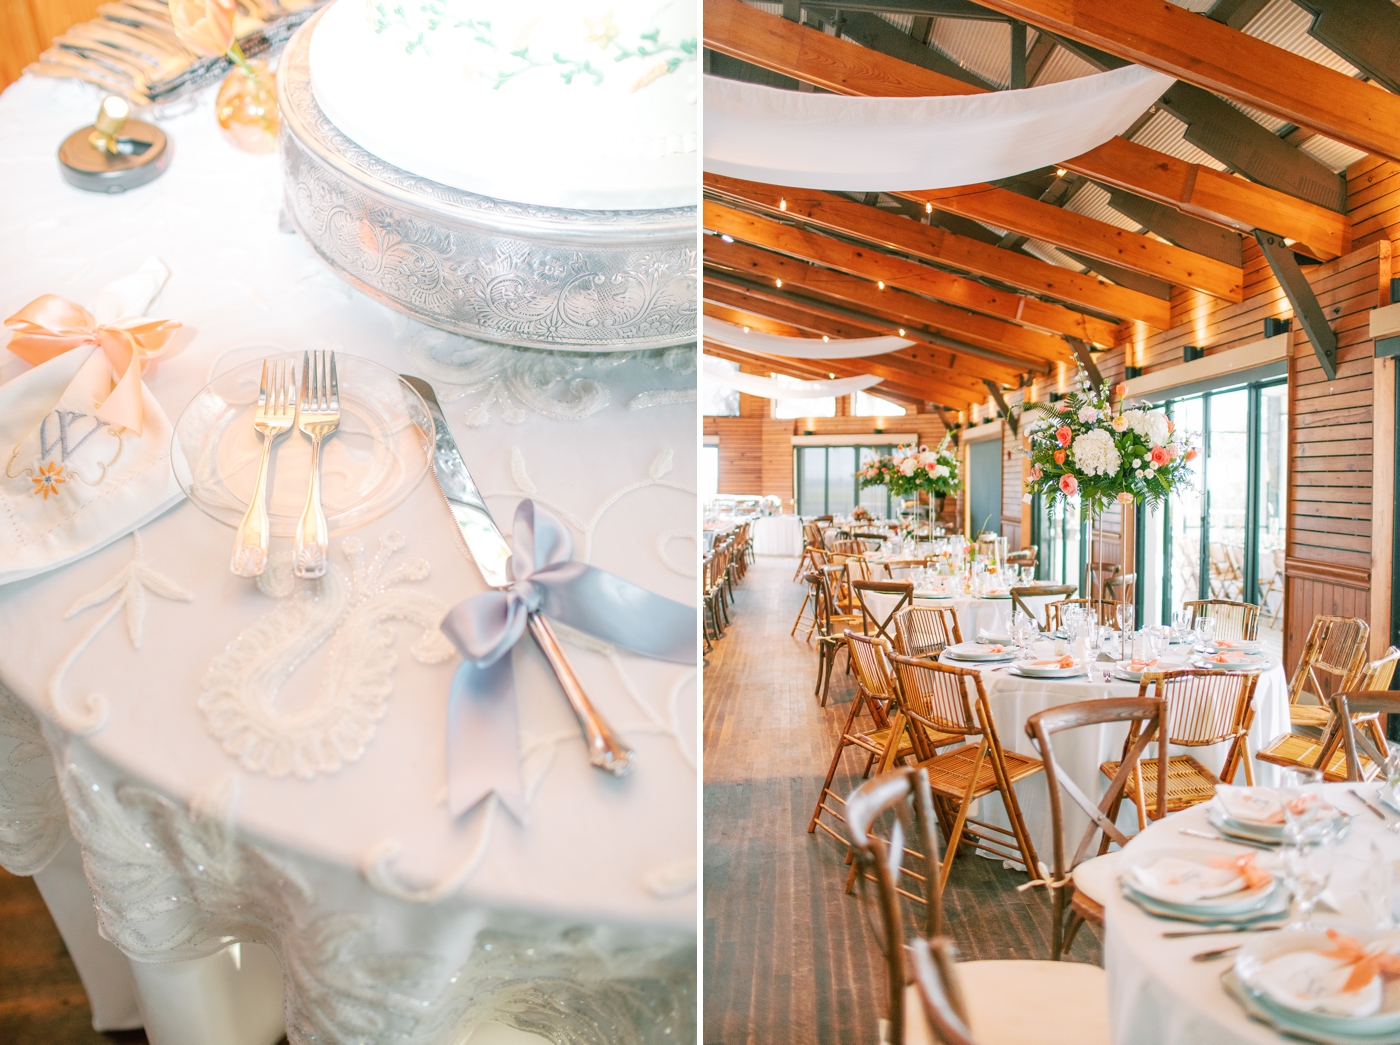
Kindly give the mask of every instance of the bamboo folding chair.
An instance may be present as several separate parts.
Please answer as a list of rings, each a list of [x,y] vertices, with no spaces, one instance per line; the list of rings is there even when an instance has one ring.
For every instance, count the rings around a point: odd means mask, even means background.
[[[927,768],[939,818],[947,840],[947,852],[942,871],[945,880],[960,845],[964,843],[1004,860],[1021,863],[1032,876],[1037,867],[1034,849],[1015,794],[1014,784],[1041,771],[1041,760],[1004,750],[998,737],[980,672],[929,660],[891,654],[901,707],[920,768]],[[971,817],[971,804],[994,792],[999,793],[1012,826],[1011,831]],[[953,750],[941,753],[936,750],[951,739],[964,741]]]
[[[865,623],[862,615],[850,613],[841,603],[841,592],[844,586],[848,589],[845,565],[828,565],[815,575],[818,591],[818,598],[816,606],[819,667],[815,693],[819,695],[821,707],[826,705],[831,675],[840,650],[847,647],[844,637],[845,630]]]
[[[896,651],[905,656],[926,658],[935,657],[949,646],[963,642],[956,613],[952,607],[944,606],[927,607],[914,605],[895,616],[896,633],[894,643]]]
[[[1249,672],[1186,669],[1142,675],[1138,698],[1155,697],[1165,699],[1168,710],[1167,742],[1185,747],[1206,747],[1228,742],[1230,746],[1218,777],[1191,754],[1167,755],[1165,803],[1159,794],[1159,759],[1139,759],[1139,770],[1130,777],[1107,817],[1115,823],[1121,798],[1126,797],[1137,806],[1139,826],[1145,828],[1147,821],[1211,800],[1219,783],[1232,783],[1242,764],[1247,784],[1254,785],[1247,733],[1253,719],[1253,698],[1259,675]],[[1102,763],[1100,772],[1114,781],[1134,738],[1131,729],[1122,760]]]
[[[1355,686],[1355,682],[1363,670],[1369,638],[1369,625],[1362,619],[1320,615],[1314,619],[1289,686],[1290,720],[1293,731],[1318,737],[1327,726],[1331,712],[1329,701],[1332,694]],[[1316,703],[1302,703],[1303,696],[1311,697]]]
[[[1037,745],[1044,763],[1050,802],[1053,837],[1053,866],[1048,874],[1042,867],[1041,879],[1051,892],[1053,909],[1051,956],[1055,961],[1068,951],[1080,926],[1087,921],[1104,924],[1103,900],[1092,886],[1081,890],[1079,882],[1087,879],[1083,871],[1098,836],[1096,859],[1105,855],[1111,842],[1123,847],[1129,841],[1108,817],[1130,779],[1137,777],[1140,759],[1149,742],[1158,741],[1156,794],[1158,799],[1157,820],[1166,814],[1164,806],[1168,788],[1165,744],[1160,743],[1167,706],[1160,698],[1137,698],[1092,700],[1054,707],[1029,716],[1025,731]],[[1059,766],[1051,738],[1062,731],[1108,723],[1128,723],[1133,742],[1125,747],[1125,753],[1103,797],[1095,804]],[[1066,860],[1065,829],[1061,790],[1091,819],[1073,855]]]
[[[810,571],[803,579],[807,586],[807,590],[789,634],[794,637],[797,629],[805,621],[808,625],[807,632],[805,638],[809,643],[813,631],[817,624],[816,602],[818,598],[818,590],[816,582],[817,574]],[[811,606],[810,614],[807,610]]]
[[[881,638],[863,636],[847,630],[843,636],[857,684],[857,692],[847,716],[808,827],[808,834],[820,828],[845,845],[850,842],[820,818],[824,811],[840,823],[845,821],[842,811],[827,803],[831,800],[844,807],[844,800],[830,788],[847,748],[856,747],[868,755],[861,775],[868,777],[877,761],[882,772],[898,759],[914,754],[903,715],[899,713],[888,661],[889,643]],[[868,713],[871,724],[868,728],[859,728],[857,721],[863,710]]]
[[[1336,715],[1331,714],[1321,738],[1314,738],[1289,731],[1275,738],[1256,758],[1260,761],[1290,768],[1309,768],[1321,771],[1326,781],[1339,782],[1346,779],[1345,753],[1342,747],[1343,738]],[[1383,657],[1367,664],[1357,679],[1343,686],[1344,691],[1380,691],[1389,689],[1400,654],[1400,648],[1392,646]],[[1384,730],[1376,715],[1355,715],[1352,725],[1365,731],[1378,746],[1384,742]],[[1369,780],[1380,769],[1371,759],[1362,756],[1362,767]]]
[[[1032,610],[1029,604],[1024,601],[1026,598],[1065,597],[1073,596],[1077,589],[1077,585],[1053,585],[1051,586],[1013,586],[1008,590],[1014,607],[1025,613],[1044,630],[1054,630],[1049,627],[1049,607],[1052,603],[1046,605],[1046,613],[1043,618]]]
[[[926,769],[900,769],[868,780],[848,796],[846,810],[860,882],[874,881],[880,922],[879,941],[885,966],[887,1000],[880,1041],[902,1045],[933,1043],[932,1027],[945,1045],[979,1045],[967,1027],[976,1026],[987,1043],[1034,1042],[1038,1045],[1108,1045],[1108,999],[1104,970],[1088,963],[1014,960],[956,962],[953,944],[943,934],[944,916],[941,903],[945,864],[938,858],[936,797]],[[905,899],[920,901],[925,907],[918,917],[905,918]],[[903,887],[906,877],[919,882],[918,894]],[[875,826],[886,819],[891,823],[884,835]],[[906,866],[912,856],[917,867]]]
[[[894,645],[897,641],[894,632],[894,619],[898,613],[913,604],[914,584],[909,581],[852,580],[851,587],[862,614],[862,632],[866,635],[872,635],[871,626],[875,629],[873,633]],[[897,601],[888,612],[882,613],[872,607],[866,598],[868,593],[895,597]]]
[[[1364,781],[1367,775],[1362,753],[1377,768],[1383,766],[1390,749],[1383,731],[1378,729],[1369,736],[1367,730],[1357,729],[1357,720],[1368,718],[1377,723],[1381,714],[1400,714],[1400,693],[1383,690],[1357,691],[1337,693],[1330,699],[1343,737],[1346,760],[1346,780],[1354,782]]]
[[[1215,619],[1215,638],[1220,639],[1236,639],[1244,641],[1255,641],[1258,636],[1260,609],[1258,605],[1221,599],[1183,602],[1183,609],[1191,612],[1191,628],[1195,628],[1197,622],[1200,618],[1209,616]]]
[[[1119,602],[1104,599],[1068,598],[1049,604],[1046,608],[1047,622],[1051,631],[1059,630],[1063,623],[1062,615],[1065,609],[1074,606],[1082,607],[1086,612],[1092,612],[1098,624],[1102,626],[1116,624],[1116,613]]]

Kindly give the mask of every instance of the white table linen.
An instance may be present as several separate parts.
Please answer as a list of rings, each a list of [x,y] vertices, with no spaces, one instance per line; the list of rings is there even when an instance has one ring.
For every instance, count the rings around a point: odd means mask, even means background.
[[[136,994],[153,1045],[224,1045],[178,1010],[185,1001],[214,1012],[218,975],[179,969],[184,961],[232,960],[231,944],[268,946],[282,966],[289,1040],[454,1042],[496,1017],[567,1035],[579,1021],[600,1020],[604,1037],[693,1041],[694,1005],[697,672],[562,635],[578,674],[601,711],[638,753],[634,774],[620,782],[588,767],[576,724],[538,652],[524,643],[515,654],[531,812],[525,824],[487,805],[454,821],[444,810],[446,696],[455,658],[431,663],[419,632],[386,610],[402,605],[445,607],[483,589],[430,478],[386,518],[331,540],[339,594],[291,580],[288,541],[273,541],[274,566],[259,586],[228,573],[233,533],[185,502],[86,559],[0,590],[0,862],[18,873],[43,872],[73,834],[81,851],[103,935],[138,964]],[[84,84],[24,77],[0,96],[0,307],[10,312],[45,292],[83,301],[154,254],[172,269],[159,309],[195,334],[188,346],[148,369],[145,384],[173,420],[211,374],[274,352],[330,347],[425,377],[436,386],[449,421],[494,514],[507,528],[518,500],[531,495],[564,517],[575,533],[576,556],[689,605],[695,602],[694,350],[585,358],[488,346],[436,332],[372,302],[335,277],[298,237],[277,231],[283,184],[277,157],[240,154],[221,138],[206,91],[185,114],[160,120],[175,149],[171,169],[156,182],[118,197],[80,192],[59,179],[56,145],[91,119],[101,94]],[[230,660],[270,670],[267,698],[273,718],[348,701],[384,702],[362,756],[308,779],[251,771],[211,736],[198,701]],[[327,670],[327,649],[291,633],[362,626],[353,648],[368,673],[345,681]],[[62,899],[54,915],[82,969],[100,970],[104,957],[71,924]],[[59,728],[55,705],[107,709],[88,736]],[[192,596],[188,603],[150,590],[144,569]],[[610,1013],[641,1012],[655,1002],[645,1027],[612,1026]],[[25,364],[0,350],[0,381],[24,372]],[[134,1002],[113,980],[112,1013]]]
[[[914,601],[915,606],[951,606],[956,614],[961,635],[965,641],[976,641],[980,633],[1009,636],[1012,614],[1016,605],[1009,597],[989,598],[971,596],[937,597],[919,593],[916,589]],[[884,616],[896,605],[899,596],[875,592],[864,592],[863,596],[872,611]],[[1045,605],[1061,597],[1032,597],[1026,601],[1031,611],[1043,617]]]
[[[1190,937],[1183,939],[1162,939],[1162,932],[1190,928],[1188,924],[1155,918],[1142,911],[1114,889],[1105,901],[1105,966],[1108,978],[1111,1032],[1113,1045],[1278,1045],[1286,1040],[1274,1030],[1250,1020],[1219,983],[1229,959],[1206,963],[1191,962],[1191,954],[1246,941],[1253,937]],[[1353,816],[1351,830],[1339,847],[1329,887],[1329,897],[1336,899],[1340,914],[1315,913],[1315,921],[1326,926],[1330,921],[1369,924],[1359,893],[1372,842],[1392,861],[1400,857],[1400,840],[1346,791],[1355,786],[1375,804],[1376,785],[1325,785],[1327,796],[1339,808]],[[1210,832],[1203,805],[1170,816],[1131,840],[1124,853],[1175,852],[1188,842],[1194,848],[1218,848],[1222,855],[1237,855],[1252,851],[1236,845],[1180,836],[1182,827]],[[1387,823],[1396,823],[1395,814],[1387,813]]]
[[[803,534],[801,517],[793,515],[776,515],[756,518],[752,530],[755,554],[767,556],[785,556],[792,557],[801,556],[803,549]]]

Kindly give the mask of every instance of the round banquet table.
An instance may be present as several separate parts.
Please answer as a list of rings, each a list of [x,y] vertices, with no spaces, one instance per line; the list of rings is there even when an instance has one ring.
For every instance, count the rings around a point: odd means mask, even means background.
[[[802,519],[794,515],[777,515],[756,518],[753,525],[754,551],[756,555],[797,557],[803,553]]]
[[[1094,667],[1095,679],[1034,679],[1010,675],[1003,666],[983,666],[950,658],[946,652],[940,658],[941,662],[980,671],[999,738],[1005,749],[1040,758],[1040,754],[1025,730],[1026,719],[1041,710],[1079,701],[1138,696],[1139,683],[1118,680],[1102,681],[1102,669],[1111,666],[1104,661]],[[1108,783],[1099,770],[1101,763],[1121,758],[1127,725],[1116,724],[1077,728],[1057,736],[1055,751],[1061,766],[1086,795],[1098,800]],[[1289,727],[1287,684],[1283,668],[1276,662],[1261,673],[1254,695],[1254,717],[1247,740],[1256,785],[1272,786],[1277,782],[1278,767],[1253,760],[1252,756]],[[1049,865],[1053,838],[1045,776],[1039,773],[1016,784],[1016,796],[1038,857]],[[1229,744],[1200,748],[1170,747],[1171,754],[1190,753],[1216,773],[1222,766]],[[1090,821],[1068,797],[1061,806],[1065,817],[1067,844],[1075,844]],[[998,794],[982,799],[979,817],[1003,827],[1011,826]],[[1119,824],[1129,835],[1137,831],[1136,812],[1126,801],[1119,814]],[[1234,783],[1245,783],[1242,766]],[[1164,656],[1164,668],[1177,667]]]
[[[388,515],[331,540],[332,576],[355,591],[348,605],[334,604],[326,583],[290,577],[290,540],[276,539],[264,585],[229,573],[233,533],[186,501],[73,564],[0,589],[0,864],[35,876],[89,992],[98,1029],[144,1026],[155,1045],[271,1045],[284,1029],[292,1043],[454,1043],[520,1036],[635,1043],[695,1041],[697,669],[634,656],[574,632],[561,635],[586,691],[637,754],[632,775],[619,781],[589,767],[577,725],[533,643],[513,651],[528,811],[522,823],[490,797],[455,820],[446,809],[446,701],[457,658],[433,624],[450,605],[485,590],[430,476]],[[158,119],[173,144],[173,164],[161,179],[119,197],[80,192],[61,181],[55,152],[66,136],[93,120],[101,94],[83,83],[22,77],[0,97],[0,307],[7,316],[44,293],[83,303],[154,255],[173,273],[150,314],[184,323],[179,350],[147,369],[144,383],[172,421],[212,375],[275,352],[330,348],[430,380],[494,517],[508,533],[517,502],[529,495],[566,520],[578,558],[688,605],[696,604],[695,348],[588,356],[510,349],[439,333],[371,301],[338,279],[297,236],[278,229],[283,187],[278,157],[241,154],[221,139],[208,90],[185,113]],[[332,770],[274,776],[227,751],[198,706],[233,649],[267,679],[264,714],[279,742],[325,744],[330,736],[297,725],[319,708],[367,718],[369,737]],[[86,734],[64,726],[56,704],[106,706],[106,720]],[[342,663],[328,664],[326,636],[357,625],[364,640]],[[0,382],[29,368],[0,349]]]
[[[1009,635],[1014,604],[1009,596],[991,597],[935,595],[915,589],[914,598],[915,606],[951,606],[955,611],[960,632],[965,641],[976,641],[979,635],[986,634],[1004,637]],[[863,596],[872,612],[885,615],[897,604],[898,596],[875,592],[864,592]],[[1049,603],[1062,600],[1062,596],[1027,597],[1026,605],[1041,620],[1045,620],[1045,608]]]
[[[1105,965],[1108,981],[1111,1041],[1118,1045],[1273,1045],[1290,1040],[1271,1028],[1251,1020],[1219,982],[1230,960],[1200,963],[1189,960],[1193,954],[1246,941],[1250,936],[1215,936],[1162,939],[1162,932],[1191,928],[1184,923],[1154,918],[1114,890],[1105,903]],[[1339,913],[1315,912],[1314,921],[1324,926],[1331,922],[1366,925],[1368,921],[1359,893],[1372,842],[1391,862],[1400,857],[1400,839],[1347,792],[1353,786],[1375,806],[1377,785],[1324,785],[1329,802],[1352,816],[1351,829],[1340,844],[1326,898]],[[1185,844],[1232,855],[1255,851],[1232,843],[1181,837],[1180,828],[1213,831],[1207,824],[1204,805],[1172,815],[1150,826],[1126,845],[1124,853],[1171,852]],[[1389,825],[1400,819],[1382,805]]]

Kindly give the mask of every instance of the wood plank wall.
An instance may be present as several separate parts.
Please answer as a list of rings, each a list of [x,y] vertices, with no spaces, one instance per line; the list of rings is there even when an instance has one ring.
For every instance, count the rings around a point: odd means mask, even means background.
[[[37,59],[41,51],[48,47],[50,41],[76,23],[96,17],[98,7],[102,0],[0,0],[0,91],[18,78],[26,66]]]

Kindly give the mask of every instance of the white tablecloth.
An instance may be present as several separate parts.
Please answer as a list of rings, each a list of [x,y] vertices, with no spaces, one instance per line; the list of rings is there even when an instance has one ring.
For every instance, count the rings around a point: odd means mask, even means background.
[[[958,596],[953,598],[922,596],[915,592],[915,606],[953,606],[961,634],[965,641],[974,641],[983,633],[1005,636],[1009,634],[1014,604],[1010,598],[981,598],[969,596]],[[863,596],[872,611],[881,615],[887,614],[897,602],[898,596],[866,591]],[[1045,605],[1061,597],[1028,598],[1027,604],[1033,612],[1043,619]]]
[[[186,501],[131,536],[65,568],[0,590],[0,719],[0,863],[19,873],[46,873],[74,829],[92,891],[78,906],[90,920],[94,895],[104,935],[137,961],[150,1038],[157,1045],[244,1040],[153,1026],[151,1005],[170,1013],[199,997],[169,960],[225,955],[234,941],[267,946],[281,963],[290,1041],[456,1043],[481,1021],[499,1019],[566,1037],[592,1019],[603,1037],[694,1041],[697,672],[563,637],[594,703],[638,753],[633,774],[620,782],[588,767],[577,727],[543,661],[527,642],[514,653],[530,817],[522,824],[489,802],[455,821],[445,810],[445,702],[456,659],[421,662],[423,628],[403,621],[403,605],[428,614],[484,590],[430,478],[390,515],[331,542],[339,594],[290,580],[289,541],[277,540],[267,589],[228,573],[232,533]],[[207,91],[191,112],[161,122],[173,145],[173,165],[159,181],[119,197],[80,192],[59,179],[57,145],[96,113],[100,92],[79,83],[22,77],[0,97],[0,316],[50,292],[81,303],[155,254],[174,274],[151,314],[184,322],[191,343],[148,370],[145,382],[173,421],[213,372],[275,352],[334,347],[431,380],[490,507],[508,531],[516,503],[528,494],[562,515],[575,534],[576,556],[687,604],[695,604],[696,476],[694,349],[587,358],[478,345],[422,327],[360,295],[331,273],[298,237],[277,230],[283,186],[277,157],[240,154],[221,139]],[[212,735],[198,701],[246,668],[255,673],[274,718],[320,707],[367,709],[368,737],[335,771],[275,777],[242,763]],[[54,695],[72,710],[100,693],[107,720],[82,737],[55,724]],[[188,602],[117,584],[135,561],[192,596]],[[104,981],[102,940],[66,933],[82,976]],[[344,636],[339,676],[327,671],[326,633],[337,626]],[[0,350],[0,381],[26,368]],[[165,968],[163,998],[144,992]],[[650,1011],[625,1033],[613,1023]]]
[[[1024,728],[1027,718],[1039,711],[1077,701],[1138,696],[1139,684],[1114,680],[1104,684],[1101,673],[1094,682],[1083,679],[1058,681],[1020,678],[989,666],[982,673],[998,735],[1006,750],[1041,757]],[[1056,736],[1056,756],[1064,770],[1084,792],[1097,800],[1108,783],[1098,769],[1103,762],[1120,759],[1128,728],[1124,725],[1104,725],[1067,731]],[[1251,756],[1289,727],[1286,677],[1278,664],[1262,673],[1254,693],[1255,716],[1248,735]],[[1015,791],[1039,858],[1049,866],[1053,843],[1048,794],[1043,773],[1017,783]],[[1071,799],[1062,795],[1068,843],[1073,849],[1089,821]],[[1171,748],[1171,753],[1189,752],[1214,771],[1221,769],[1229,744],[1202,748]],[[1011,826],[998,795],[985,799],[980,815],[999,826]],[[1277,780],[1277,766],[1251,761],[1256,783],[1272,786]],[[1127,802],[1118,817],[1120,825],[1131,834],[1136,831],[1136,813]],[[949,659],[945,653],[942,661],[963,667],[976,666]],[[1235,782],[1244,784],[1243,767]]]
[[[1252,937],[1192,937],[1170,940],[1161,938],[1163,932],[1190,926],[1149,916],[1116,892],[1105,903],[1106,926],[1105,955],[1109,992],[1111,1034],[1114,1045],[1278,1045],[1286,1040],[1272,1029],[1251,1021],[1218,981],[1229,959],[1205,963],[1191,962],[1193,954],[1246,941]],[[1372,842],[1391,860],[1400,859],[1400,838],[1391,833],[1346,790],[1355,786],[1375,804],[1376,785],[1327,785],[1330,801],[1353,817],[1351,831],[1340,844],[1329,889],[1341,913],[1335,916],[1318,911],[1314,918],[1320,925],[1332,920],[1363,925],[1369,922],[1358,894]],[[1183,827],[1209,831],[1203,807],[1195,807],[1155,823],[1127,845],[1125,853],[1170,852],[1188,844],[1236,856],[1245,851],[1242,847],[1179,835]],[[1395,814],[1387,814],[1388,823],[1396,823]]]
[[[758,517],[753,524],[754,551],[756,555],[797,557],[802,554],[803,546],[802,521],[800,517],[792,515]]]

